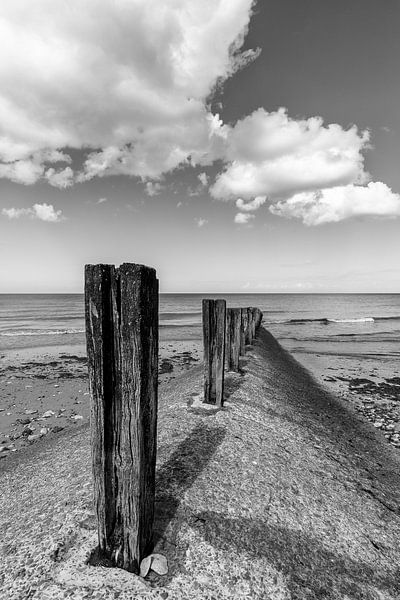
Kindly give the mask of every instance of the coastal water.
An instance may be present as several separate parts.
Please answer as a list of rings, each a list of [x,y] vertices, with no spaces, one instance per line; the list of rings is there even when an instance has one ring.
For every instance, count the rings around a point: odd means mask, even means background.
[[[201,340],[201,302],[203,297],[225,298],[229,307],[258,306],[264,313],[263,324],[281,343],[286,349],[298,355],[368,358],[379,362],[394,361],[400,357],[400,294],[236,294],[214,295],[186,294],[160,294],[160,340]],[[78,294],[60,294],[10,295],[2,294],[0,298],[0,350],[3,354],[9,350],[63,346],[80,346],[85,348],[83,296]]]

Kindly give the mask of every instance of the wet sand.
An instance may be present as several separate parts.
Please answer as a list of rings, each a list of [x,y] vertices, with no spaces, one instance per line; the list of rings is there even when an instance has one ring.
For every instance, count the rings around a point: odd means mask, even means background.
[[[294,357],[305,367],[309,370],[317,381],[332,392],[354,407],[363,419],[369,422],[371,426],[381,431],[389,443],[400,450],[400,366],[392,360],[385,361],[375,359],[374,357],[340,356],[315,355],[303,353],[293,353]]]
[[[87,372],[87,360],[82,347],[61,348],[58,352],[56,348],[37,350],[27,350],[10,352],[2,356],[0,366],[0,460],[24,447],[37,443],[44,437],[56,435],[62,431],[90,422],[90,403]],[[201,357],[200,342],[168,342],[160,343],[159,364],[159,382],[164,383],[172,380],[198,363]]]

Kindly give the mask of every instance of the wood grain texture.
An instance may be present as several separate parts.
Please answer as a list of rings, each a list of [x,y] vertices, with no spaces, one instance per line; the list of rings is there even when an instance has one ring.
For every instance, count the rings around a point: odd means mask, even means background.
[[[225,300],[212,300],[204,299],[202,303],[203,331],[204,357],[204,402],[223,406],[224,382],[225,345],[226,327],[226,304]]]
[[[244,344],[244,349],[247,344],[249,344],[249,319],[248,310],[247,308],[243,308],[241,309],[242,319],[242,328]],[[245,353],[243,350],[243,354]]]
[[[227,371],[240,372],[239,361],[241,346],[242,331],[241,330],[241,308],[228,308],[226,312],[226,361]]]
[[[262,311],[258,308],[255,308],[255,329],[256,333],[257,331],[261,325],[262,321],[263,315]]]
[[[99,551],[116,566],[138,573],[138,567],[142,558],[151,551],[154,511],[157,410],[158,346],[158,283],[154,269],[134,264],[124,264],[118,269],[111,265],[87,265],[85,269],[85,300],[86,330],[91,406],[91,430],[95,509],[98,521]]]

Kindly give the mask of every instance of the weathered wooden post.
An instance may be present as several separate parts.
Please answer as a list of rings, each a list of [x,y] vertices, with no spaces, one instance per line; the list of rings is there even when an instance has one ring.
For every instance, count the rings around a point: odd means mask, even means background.
[[[226,354],[227,370],[232,371],[239,372],[239,360],[241,345],[241,308],[228,308],[226,314]]]
[[[203,332],[204,354],[204,402],[217,405],[221,407],[223,404],[224,382],[225,342],[226,314],[226,300],[213,300],[203,299],[202,304]]]
[[[246,340],[246,344],[251,344],[253,339],[254,329],[253,314],[253,310],[251,307],[247,307],[247,321]]]
[[[118,269],[111,265],[98,264],[85,266],[85,302],[87,349],[91,400],[91,434],[95,508],[98,524],[99,554],[111,561],[114,566],[138,573],[140,561],[152,551],[155,486],[158,360],[158,281],[154,269],[138,264],[122,264]]]
[[[255,308],[255,331],[257,331],[261,325],[263,314],[259,308]]]
[[[249,323],[248,314],[248,310],[247,308],[243,308],[241,309],[242,321],[242,328],[243,340],[242,353],[244,356],[245,352],[245,345],[249,343],[248,340],[248,327]]]

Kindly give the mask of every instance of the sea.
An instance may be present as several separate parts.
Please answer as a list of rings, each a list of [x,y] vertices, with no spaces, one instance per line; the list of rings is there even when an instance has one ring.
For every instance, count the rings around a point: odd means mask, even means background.
[[[201,319],[201,304],[203,298],[225,298],[228,306],[235,307],[256,306],[263,312],[263,324],[279,341],[283,347],[309,366],[316,365],[315,358],[324,359],[324,368],[333,361],[356,360],[357,364],[367,361],[368,366],[379,370],[384,364],[389,371],[397,367],[400,356],[400,294],[226,294],[222,295],[204,294],[161,294],[159,305],[159,327],[160,341],[200,341],[202,336]],[[84,299],[82,294],[1,294],[0,299],[0,356],[16,350],[72,347],[85,352]]]

